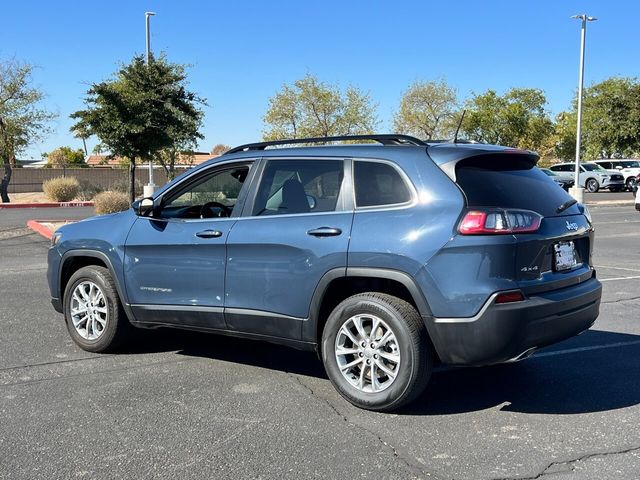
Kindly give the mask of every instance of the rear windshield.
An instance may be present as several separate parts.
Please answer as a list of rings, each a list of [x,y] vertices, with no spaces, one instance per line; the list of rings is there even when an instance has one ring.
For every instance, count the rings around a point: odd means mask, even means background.
[[[572,198],[548,176],[534,165],[526,158],[520,159],[515,155],[504,156],[485,156],[459,161],[456,167],[456,181],[467,197],[468,207],[490,207],[513,208],[532,210],[546,217],[579,214],[579,209],[575,205],[567,209],[560,214],[556,213],[557,208]]]

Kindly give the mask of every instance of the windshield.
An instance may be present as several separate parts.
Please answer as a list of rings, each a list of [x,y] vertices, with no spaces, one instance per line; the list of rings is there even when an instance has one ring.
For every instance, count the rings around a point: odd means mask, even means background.
[[[596,164],[588,163],[583,163],[582,166],[586,171],[606,171],[605,169],[600,166]]]
[[[640,162],[638,161],[623,161],[621,162],[624,168],[640,168]]]

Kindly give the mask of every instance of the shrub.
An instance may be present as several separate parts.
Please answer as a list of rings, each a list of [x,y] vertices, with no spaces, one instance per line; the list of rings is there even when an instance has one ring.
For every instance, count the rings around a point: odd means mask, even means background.
[[[95,210],[97,214],[103,214],[114,213],[126,210],[130,207],[129,196],[125,193],[114,191],[105,191],[95,196],[94,201]]]
[[[123,193],[128,193],[129,189],[129,182],[128,178],[124,178],[126,179],[118,180],[111,184],[110,190]],[[143,191],[143,185],[140,181],[136,179],[135,182],[135,196],[138,197],[142,195]]]
[[[78,180],[74,177],[57,177],[43,182],[43,191],[48,199],[58,202],[67,202],[73,200],[78,194],[80,187]]]
[[[104,189],[100,186],[93,184],[86,180],[80,180],[79,183],[80,187],[78,192],[77,199],[83,201],[89,201],[93,199],[97,194],[101,193]]]

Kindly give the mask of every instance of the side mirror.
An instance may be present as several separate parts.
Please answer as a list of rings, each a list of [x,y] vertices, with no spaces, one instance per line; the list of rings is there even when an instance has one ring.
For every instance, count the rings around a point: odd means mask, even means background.
[[[622,170],[623,168],[623,167],[619,165],[614,168],[617,170]]]
[[[154,206],[154,199],[151,197],[147,197],[142,199],[137,203],[136,208],[136,214],[139,216],[153,216]]]

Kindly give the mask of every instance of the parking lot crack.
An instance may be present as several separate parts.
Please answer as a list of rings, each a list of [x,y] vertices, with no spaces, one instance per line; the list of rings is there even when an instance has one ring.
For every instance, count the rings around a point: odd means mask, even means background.
[[[634,297],[628,297],[614,300],[606,301],[601,301],[601,304],[611,304],[624,302],[636,300],[640,299],[640,296],[636,296]]]
[[[300,377],[291,373],[287,373],[291,378],[314,397],[329,407],[333,412],[337,416],[348,425],[359,429],[371,436],[385,448],[391,451],[393,457],[404,464],[414,474],[416,478],[429,478],[437,480],[442,480],[445,478],[431,471],[427,471],[424,466],[414,462],[410,459],[400,453],[394,446],[383,439],[380,435],[360,424],[352,421],[345,415],[338,410],[330,401],[319,396],[315,392],[310,386],[304,383]]]
[[[533,476],[520,477],[522,476],[492,478],[491,480],[536,480],[559,473],[569,473],[575,470],[575,464],[579,462],[583,462],[593,458],[604,457],[628,454],[636,451],[640,451],[640,446],[615,451],[603,452],[597,452],[584,454],[574,459],[562,461],[557,461],[549,463],[541,472]]]

